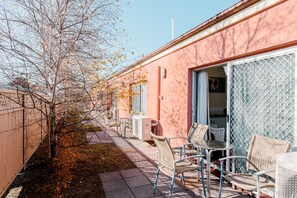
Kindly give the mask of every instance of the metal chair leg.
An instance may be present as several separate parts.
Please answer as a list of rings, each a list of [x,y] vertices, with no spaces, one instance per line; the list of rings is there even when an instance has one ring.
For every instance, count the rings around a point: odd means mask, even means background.
[[[184,173],[182,173],[181,176],[181,180],[184,186],[185,182],[184,177]]]
[[[207,197],[206,192],[206,190],[204,180],[203,168],[204,169],[203,157],[200,161],[201,176],[202,183],[203,187],[204,197],[206,198]],[[199,169],[198,172],[199,174]]]
[[[171,183],[170,190],[169,198],[173,197],[172,196],[173,191],[173,187],[175,179],[175,169],[173,172],[172,179]]]
[[[157,173],[156,180],[154,184],[153,194],[155,194],[157,186],[158,179],[160,171],[160,170],[158,167]]]
[[[220,172],[221,170],[220,179],[219,192],[218,198],[221,198],[222,187],[223,179],[223,162],[221,162],[221,168]]]

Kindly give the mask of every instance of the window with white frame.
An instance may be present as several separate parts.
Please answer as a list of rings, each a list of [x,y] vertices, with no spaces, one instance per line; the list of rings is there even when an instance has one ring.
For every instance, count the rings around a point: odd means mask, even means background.
[[[131,87],[132,94],[131,101],[131,110],[132,110],[134,115],[143,114],[141,115],[146,115],[147,113],[147,85],[145,84],[133,84]]]

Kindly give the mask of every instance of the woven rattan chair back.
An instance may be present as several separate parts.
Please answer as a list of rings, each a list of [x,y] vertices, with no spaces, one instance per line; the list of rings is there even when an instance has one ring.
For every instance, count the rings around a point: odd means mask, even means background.
[[[256,134],[255,134],[252,139],[250,145],[247,156],[248,160],[252,162],[259,170],[275,170],[276,166],[276,155],[281,153],[285,153],[289,151],[290,145],[290,143],[286,141],[274,139]],[[253,165],[247,162],[247,169],[251,170],[258,171]],[[275,174],[274,172],[272,173],[267,173],[270,177],[275,178]]]
[[[191,129],[191,134],[189,134],[188,139],[189,142],[192,143],[193,143],[198,140],[202,140],[204,139],[208,129],[208,125],[204,125],[195,123],[193,123]]]
[[[210,140],[212,136],[210,135],[213,134],[215,140],[220,141],[225,141],[225,128],[217,128],[209,127],[209,138]]]
[[[166,138],[167,137],[157,136],[152,133],[151,132],[151,137],[152,137],[158,149],[159,159],[159,166],[161,170],[161,171],[166,173],[172,171],[174,168],[174,162],[175,160],[174,155],[171,148],[168,139]]]

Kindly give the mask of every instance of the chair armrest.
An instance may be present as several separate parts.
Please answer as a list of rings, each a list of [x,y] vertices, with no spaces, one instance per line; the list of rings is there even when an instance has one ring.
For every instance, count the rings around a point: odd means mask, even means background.
[[[276,170],[268,170],[266,171],[259,171],[254,173],[255,176],[261,176],[261,175],[273,172],[276,172]]]
[[[193,155],[188,157],[187,157],[177,160],[174,161],[174,165],[175,164],[182,161],[194,158],[201,158],[205,156],[203,155]]]
[[[258,167],[251,161],[245,156],[228,156],[230,157],[226,157],[219,159],[219,160],[222,165],[223,161],[224,161],[228,159],[244,159],[249,163],[256,169],[254,170],[260,171]]]
[[[173,139],[187,139],[187,137],[171,137],[166,139],[170,140],[169,141]]]
[[[257,191],[257,197],[260,197],[260,189],[262,188],[273,187],[275,186],[267,185],[261,186],[260,181],[260,176],[267,173],[271,172],[275,172],[275,170],[270,170],[266,171],[259,171],[253,174],[256,176],[256,181],[257,189],[256,193]],[[267,180],[266,178],[265,180]]]
[[[228,159],[234,159],[239,158],[248,160],[247,159],[247,157],[245,156],[231,156],[227,157],[221,158],[219,160],[220,162],[224,161]]]

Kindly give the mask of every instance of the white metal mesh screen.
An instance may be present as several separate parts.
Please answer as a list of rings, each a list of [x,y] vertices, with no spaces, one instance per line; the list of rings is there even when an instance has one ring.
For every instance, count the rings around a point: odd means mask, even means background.
[[[279,180],[280,180],[278,184],[280,187],[279,186],[279,190],[277,193],[278,197],[291,198],[297,198],[297,172],[295,171],[293,171],[283,167],[280,167],[279,170]]]
[[[294,139],[294,134],[295,88],[295,54],[286,54],[288,55],[277,56],[239,64],[231,65],[230,82],[230,138],[236,149],[236,155],[242,155],[246,156],[250,141],[253,134],[259,134],[278,139],[287,140],[293,143]],[[245,167],[245,164],[237,164],[237,168],[241,169]]]

